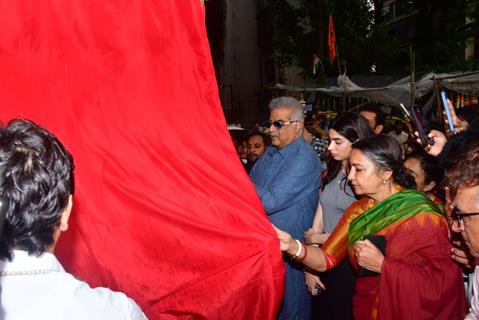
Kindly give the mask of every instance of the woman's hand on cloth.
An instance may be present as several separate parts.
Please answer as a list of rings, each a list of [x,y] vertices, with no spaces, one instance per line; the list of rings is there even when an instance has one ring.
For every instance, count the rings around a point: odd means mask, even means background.
[[[321,281],[319,276],[313,274],[308,272],[305,272],[305,282],[308,290],[311,294],[311,295],[315,296],[323,290],[326,290],[326,286]]]
[[[329,236],[329,234],[327,233],[322,233],[318,232],[311,228],[309,228],[306,232],[305,230],[304,236],[305,242],[308,244],[322,244],[326,241]]]
[[[381,270],[384,259],[384,255],[382,253],[371,241],[367,240],[360,240],[355,243],[354,248],[354,252],[355,258],[359,266],[372,271],[379,273],[381,273]]]
[[[289,252],[297,252],[298,248],[298,243],[294,240],[290,234],[278,228],[273,225],[274,230],[275,230],[277,235],[280,242],[280,250],[292,254]]]

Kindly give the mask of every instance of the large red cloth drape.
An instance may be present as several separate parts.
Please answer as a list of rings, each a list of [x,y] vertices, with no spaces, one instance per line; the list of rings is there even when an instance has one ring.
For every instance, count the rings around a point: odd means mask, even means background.
[[[277,240],[251,184],[236,156],[227,131],[219,100],[204,24],[204,12],[199,0],[87,1],[52,0],[4,1],[0,3],[0,119],[4,122],[17,117],[29,118],[55,133],[72,153],[76,162],[76,193],[70,230],[62,235],[57,252],[67,269],[95,286],[102,285],[124,291],[138,302],[150,318],[273,319],[282,295],[283,268]]]

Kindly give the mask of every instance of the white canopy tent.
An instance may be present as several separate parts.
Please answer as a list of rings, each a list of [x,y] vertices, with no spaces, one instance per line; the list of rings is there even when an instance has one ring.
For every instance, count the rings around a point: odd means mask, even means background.
[[[385,87],[367,88],[361,87],[352,82],[347,75],[339,75],[337,81],[338,85],[327,88],[306,88],[284,85],[279,83],[269,88],[297,92],[319,92],[336,97],[345,97],[362,98],[381,103],[387,106],[398,106],[400,102],[407,106],[411,105],[411,77],[409,76],[401,79]],[[439,90],[445,89],[466,94],[479,94],[479,71],[473,71],[464,73],[457,72],[455,73],[444,73],[442,74],[428,73],[415,82],[415,99],[423,98],[423,97],[435,90],[435,83]],[[435,95],[426,103],[425,108],[431,105],[434,100]]]

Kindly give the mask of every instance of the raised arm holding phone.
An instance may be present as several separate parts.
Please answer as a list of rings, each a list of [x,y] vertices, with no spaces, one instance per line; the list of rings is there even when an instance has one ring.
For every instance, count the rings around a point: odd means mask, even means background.
[[[444,117],[445,126],[448,128],[450,135],[459,133],[464,131],[468,129],[468,125],[467,121],[461,120],[457,115],[454,108],[453,104],[446,96],[445,92],[443,90],[441,93],[444,111],[443,112],[446,117]],[[440,154],[447,142],[447,136],[440,131],[431,129],[427,137],[431,139],[433,143],[427,143],[425,146],[422,142],[421,135],[421,131],[416,131],[415,134],[418,137],[417,142],[423,144],[425,151],[434,156],[438,156]]]

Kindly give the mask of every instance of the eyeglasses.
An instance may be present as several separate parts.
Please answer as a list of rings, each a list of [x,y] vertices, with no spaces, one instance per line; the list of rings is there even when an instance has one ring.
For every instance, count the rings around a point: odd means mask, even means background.
[[[267,120],[263,122],[263,127],[268,128],[272,125],[278,130],[282,128],[283,126],[298,122],[300,121],[298,120],[294,120],[285,122],[281,120],[274,121],[268,120]]]
[[[463,222],[463,218],[466,217],[474,216],[479,215],[479,213],[464,213],[459,210],[460,209],[454,208],[454,209],[451,216],[452,216],[452,219],[456,221],[459,225],[462,220]]]

